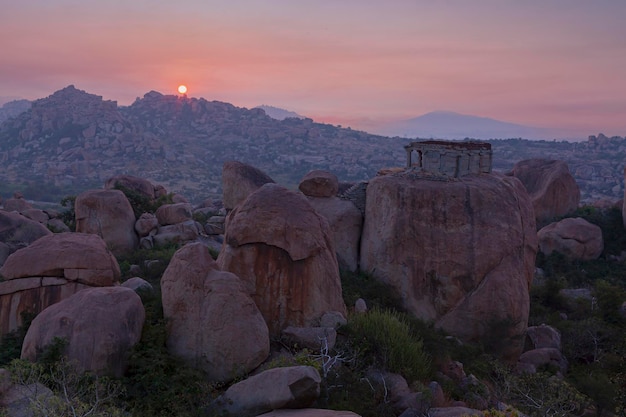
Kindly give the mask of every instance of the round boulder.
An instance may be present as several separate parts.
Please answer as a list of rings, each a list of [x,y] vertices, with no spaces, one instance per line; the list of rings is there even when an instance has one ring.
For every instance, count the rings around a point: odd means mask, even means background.
[[[567,218],[558,222],[552,223],[538,231],[539,249],[543,254],[549,255],[553,252],[558,252],[573,260],[590,260],[597,259],[602,253],[604,249],[602,231],[599,226],[592,224],[582,218]]]
[[[22,349],[21,358],[36,361],[39,353],[57,338],[65,339],[67,344],[64,352],[69,361],[75,362],[79,370],[121,377],[126,370],[128,357],[133,346],[139,342],[145,318],[145,312],[140,298],[133,290],[119,286],[114,287],[92,288],[83,290],[66,299],[43,310],[33,321],[27,332]]]
[[[306,174],[301,181],[299,185],[299,190],[304,194],[311,197],[331,197],[337,195],[339,188],[339,183],[337,177],[333,174],[329,172],[321,170],[315,170]]]
[[[223,200],[224,207],[229,211],[245,200],[251,193],[255,191],[263,185],[267,183],[274,183],[274,180],[260,170],[252,166],[236,161],[228,161],[224,163],[222,172]]]

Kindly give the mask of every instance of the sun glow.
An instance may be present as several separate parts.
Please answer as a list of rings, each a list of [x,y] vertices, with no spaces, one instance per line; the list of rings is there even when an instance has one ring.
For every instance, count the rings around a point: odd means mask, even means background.
[[[186,85],[179,85],[177,89],[178,93],[181,94],[186,94],[188,90]]]

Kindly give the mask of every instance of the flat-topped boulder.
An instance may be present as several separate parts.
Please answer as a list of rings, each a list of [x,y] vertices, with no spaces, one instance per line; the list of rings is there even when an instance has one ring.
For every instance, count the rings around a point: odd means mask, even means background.
[[[78,233],[61,233],[44,236],[30,245],[11,254],[0,269],[0,274],[4,280],[0,284],[0,334],[5,334],[22,325],[22,312],[35,314],[85,288],[111,286],[119,284],[120,269],[116,259],[106,246],[105,242],[97,235]]]

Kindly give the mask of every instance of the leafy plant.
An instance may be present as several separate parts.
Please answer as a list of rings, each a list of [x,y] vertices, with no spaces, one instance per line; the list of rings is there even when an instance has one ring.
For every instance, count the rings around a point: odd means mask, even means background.
[[[424,351],[422,340],[412,332],[410,325],[401,313],[388,310],[374,309],[365,314],[355,314],[351,316],[347,326],[348,333],[352,341],[359,347],[362,354],[368,354],[375,363],[383,368],[403,375],[409,382],[426,378],[431,372],[431,364],[429,355]]]

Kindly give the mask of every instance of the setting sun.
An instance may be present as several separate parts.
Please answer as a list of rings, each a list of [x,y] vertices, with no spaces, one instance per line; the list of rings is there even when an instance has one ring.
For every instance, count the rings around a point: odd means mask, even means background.
[[[187,88],[185,85],[179,85],[177,90],[179,94],[186,94],[188,89]]]

